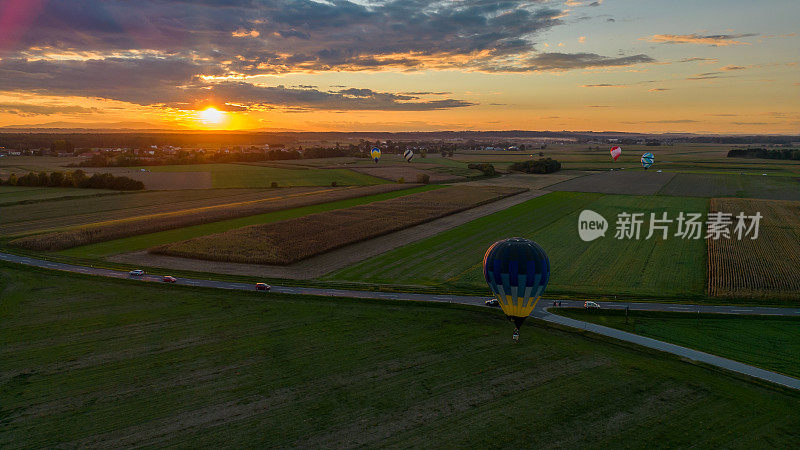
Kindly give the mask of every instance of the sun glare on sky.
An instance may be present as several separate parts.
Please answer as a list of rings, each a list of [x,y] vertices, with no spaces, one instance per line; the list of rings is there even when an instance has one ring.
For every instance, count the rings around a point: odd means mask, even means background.
[[[200,111],[198,115],[201,122],[205,124],[214,125],[220,124],[225,118],[225,113],[216,109],[212,107],[207,108],[207,109]]]

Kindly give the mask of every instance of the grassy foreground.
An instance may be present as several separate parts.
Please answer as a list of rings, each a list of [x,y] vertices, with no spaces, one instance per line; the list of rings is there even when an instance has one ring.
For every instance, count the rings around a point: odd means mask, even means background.
[[[735,316],[708,314],[667,313],[631,311],[626,324],[624,311],[613,310],[589,311],[581,309],[564,309],[553,310],[562,315],[642,335],[710,353],[795,377],[800,377],[800,319],[791,317]]]
[[[447,306],[220,291],[95,278],[29,269],[6,264],[0,268],[0,447],[173,445],[243,447],[261,446],[336,447],[359,445],[409,447],[578,446],[597,447],[752,446],[791,447],[800,443],[800,394],[755,383],[739,377],[681,362],[671,357],[534,324],[525,326],[520,344],[510,343],[510,327],[495,310]]]

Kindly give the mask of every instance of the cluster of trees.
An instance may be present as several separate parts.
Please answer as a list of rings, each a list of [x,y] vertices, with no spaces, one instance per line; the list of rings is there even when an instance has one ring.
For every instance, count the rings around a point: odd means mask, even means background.
[[[302,156],[307,159],[318,158],[327,158],[338,157],[353,156],[354,151],[349,149],[345,149],[338,147],[319,147],[307,148]]]
[[[728,152],[727,157],[772,159],[795,160],[800,160],[800,149],[793,149],[789,148],[781,149],[773,149],[775,150],[760,148],[749,148],[745,149],[733,149]]]
[[[561,163],[556,160],[549,158],[540,158],[540,159],[533,161],[516,162],[510,166],[511,170],[523,172],[540,174],[551,173],[561,170]]]
[[[146,186],[140,181],[123,176],[115,176],[109,173],[95,174],[88,176],[81,170],[77,170],[73,172],[41,172],[37,173],[31,172],[25,175],[18,177],[14,172],[5,180],[0,180],[0,184],[11,186],[50,187],[65,187],[122,190],[143,190]]]
[[[468,165],[469,169],[479,170],[483,172],[484,176],[494,176],[496,173],[494,166],[492,164],[484,163],[476,163],[478,164],[473,163]]]

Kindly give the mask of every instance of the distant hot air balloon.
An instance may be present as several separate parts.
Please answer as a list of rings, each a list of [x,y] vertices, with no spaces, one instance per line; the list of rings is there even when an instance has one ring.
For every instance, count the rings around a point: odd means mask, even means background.
[[[536,242],[523,238],[515,237],[496,242],[489,247],[485,254],[483,264],[484,277],[503,311],[516,325],[515,335],[526,318],[530,315],[549,281],[550,271],[549,259],[545,251]]]
[[[410,163],[413,158],[414,154],[412,150],[409,149],[404,151],[403,156],[406,161]]]
[[[654,161],[654,156],[652,153],[648,152],[641,157],[641,162],[645,170],[646,170],[653,165]]]
[[[378,147],[374,147],[373,149],[372,147],[370,154],[375,163],[377,163],[380,159],[381,155],[381,151]]]
[[[621,155],[622,151],[621,147],[617,146],[615,146],[611,148],[610,153],[615,162],[619,157]]]

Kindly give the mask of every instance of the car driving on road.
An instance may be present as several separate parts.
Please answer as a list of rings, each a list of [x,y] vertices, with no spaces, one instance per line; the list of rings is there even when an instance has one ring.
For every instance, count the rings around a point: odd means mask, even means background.
[[[162,277],[162,282],[173,283],[177,282],[177,279],[174,277],[167,275],[166,275]]]
[[[143,270],[139,269],[134,269],[136,270],[131,270],[129,273],[130,276],[142,276],[146,273]]]
[[[588,301],[584,302],[584,308],[589,309],[601,309],[601,307],[598,303],[591,301]]]
[[[255,289],[258,290],[269,291],[271,290],[271,286],[265,283],[262,283],[260,282],[255,284]]]
[[[495,298],[490,298],[485,301],[485,305],[491,307],[498,307],[500,306],[499,301]]]

